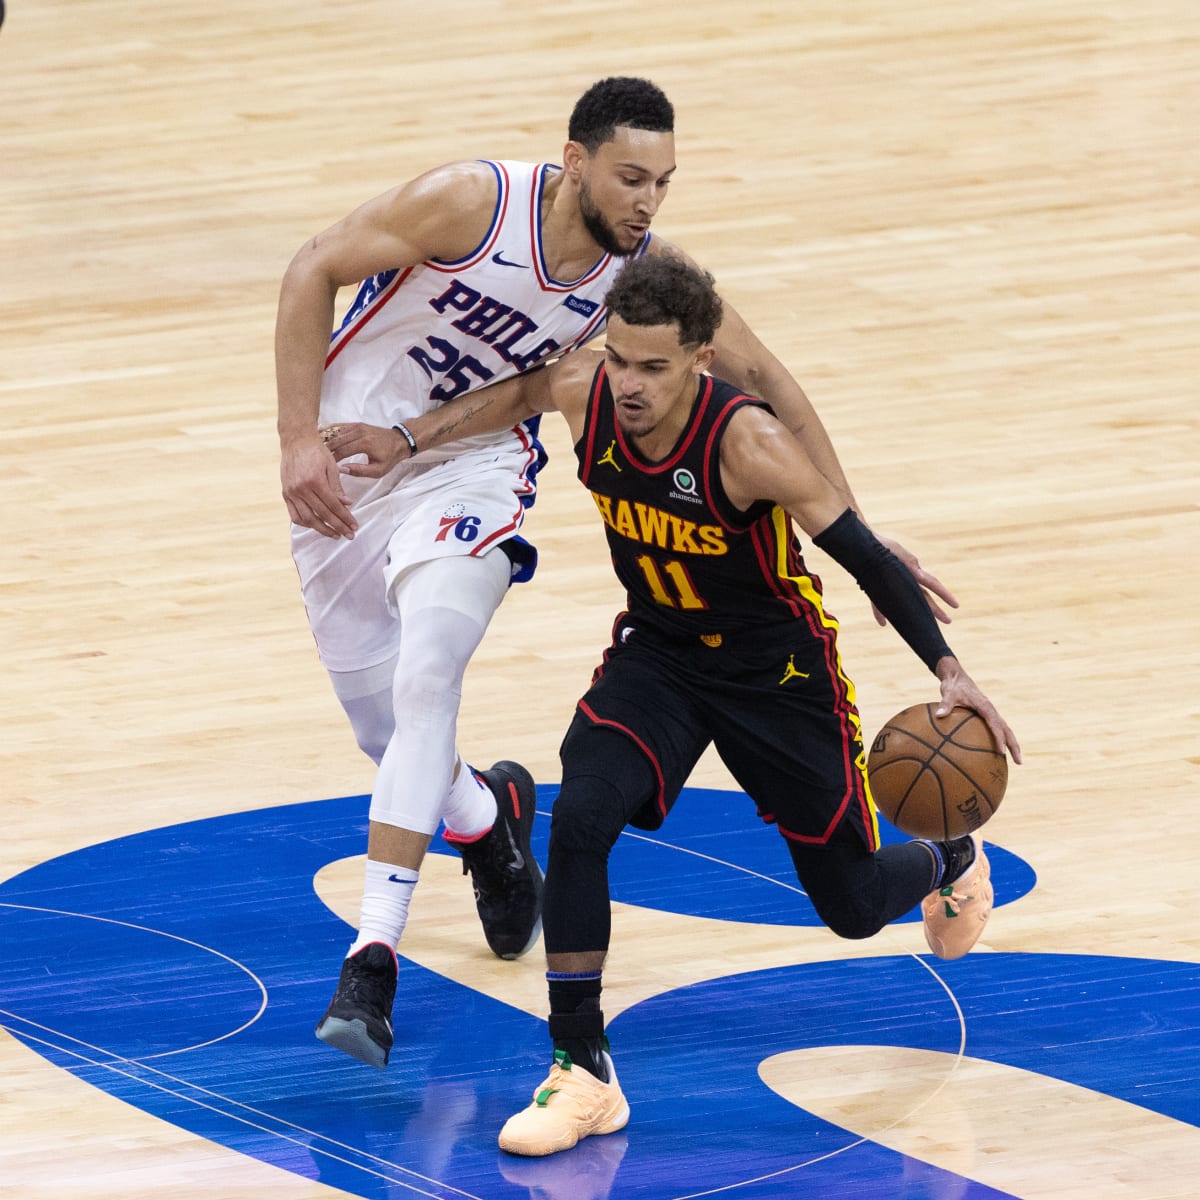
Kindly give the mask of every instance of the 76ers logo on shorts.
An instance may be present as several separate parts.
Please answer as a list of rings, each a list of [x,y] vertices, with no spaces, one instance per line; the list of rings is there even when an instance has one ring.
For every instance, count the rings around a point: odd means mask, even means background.
[[[456,503],[447,508],[439,519],[439,530],[435,537],[435,542],[444,542],[451,531],[460,542],[473,542],[478,536],[481,520],[478,516],[467,515],[464,504]]]

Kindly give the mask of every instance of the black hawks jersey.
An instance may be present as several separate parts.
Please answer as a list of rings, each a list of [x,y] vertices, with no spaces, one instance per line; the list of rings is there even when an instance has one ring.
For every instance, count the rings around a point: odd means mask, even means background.
[[[719,635],[806,619],[815,626],[832,623],[821,607],[819,580],[807,573],[789,516],[778,505],[762,500],[743,512],[732,507],[720,479],[720,442],[732,414],[744,405],[767,406],[723,381],[701,375],[692,416],[671,454],[659,463],[644,459],[620,429],[605,366],[601,364],[593,379],[583,435],[575,446],[580,481],[588,488],[602,516],[616,573],[627,591],[630,616],[673,637],[697,638],[719,645]]]

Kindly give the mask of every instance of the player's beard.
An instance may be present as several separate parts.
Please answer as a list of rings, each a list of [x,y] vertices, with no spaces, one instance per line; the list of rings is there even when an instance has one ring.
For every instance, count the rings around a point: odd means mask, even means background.
[[[640,241],[628,247],[622,245],[613,226],[604,216],[593,200],[589,184],[583,180],[580,185],[579,202],[581,217],[588,232],[605,253],[617,257],[629,257],[639,248]]]

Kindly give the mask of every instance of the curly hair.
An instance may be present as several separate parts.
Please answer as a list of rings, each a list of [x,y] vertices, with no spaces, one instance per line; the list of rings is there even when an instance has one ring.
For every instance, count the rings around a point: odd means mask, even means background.
[[[631,326],[678,324],[680,345],[689,346],[711,343],[722,318],[722,303],[715,290],[713,276],[669,254],[644,255],[629,262],[622,270],[605,297],[610,311]]]
[[[615,128],[619,126],[655,132],[674,132],[674,109],[663,91],[650,81],[634,77],[613,76],[597,81],[580,97],[573,109],[568,126],[568,139],[580,143],[591,154],[613,138]]]

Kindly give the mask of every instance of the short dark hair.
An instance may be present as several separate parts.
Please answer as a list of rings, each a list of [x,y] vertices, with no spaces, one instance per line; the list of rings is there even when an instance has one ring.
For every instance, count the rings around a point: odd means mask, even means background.
[[[603,79],[592,85],[577,101],[568,123],[568,138],[583,145],[591,155],[603,144],[613,139],[615,128],[619,126],[656,132],[674,132],[674,109],[663,91],[650,81],[641,78],[617,76]]]
[[[627,263],[608,292],[606,302],[611,312],[628,324],[637,326],[678,324],[680,345],[687,346],[704,344],[712,341],[722,318],[722,302],[717,294],[712,275],[670,254],[642,255]]]

